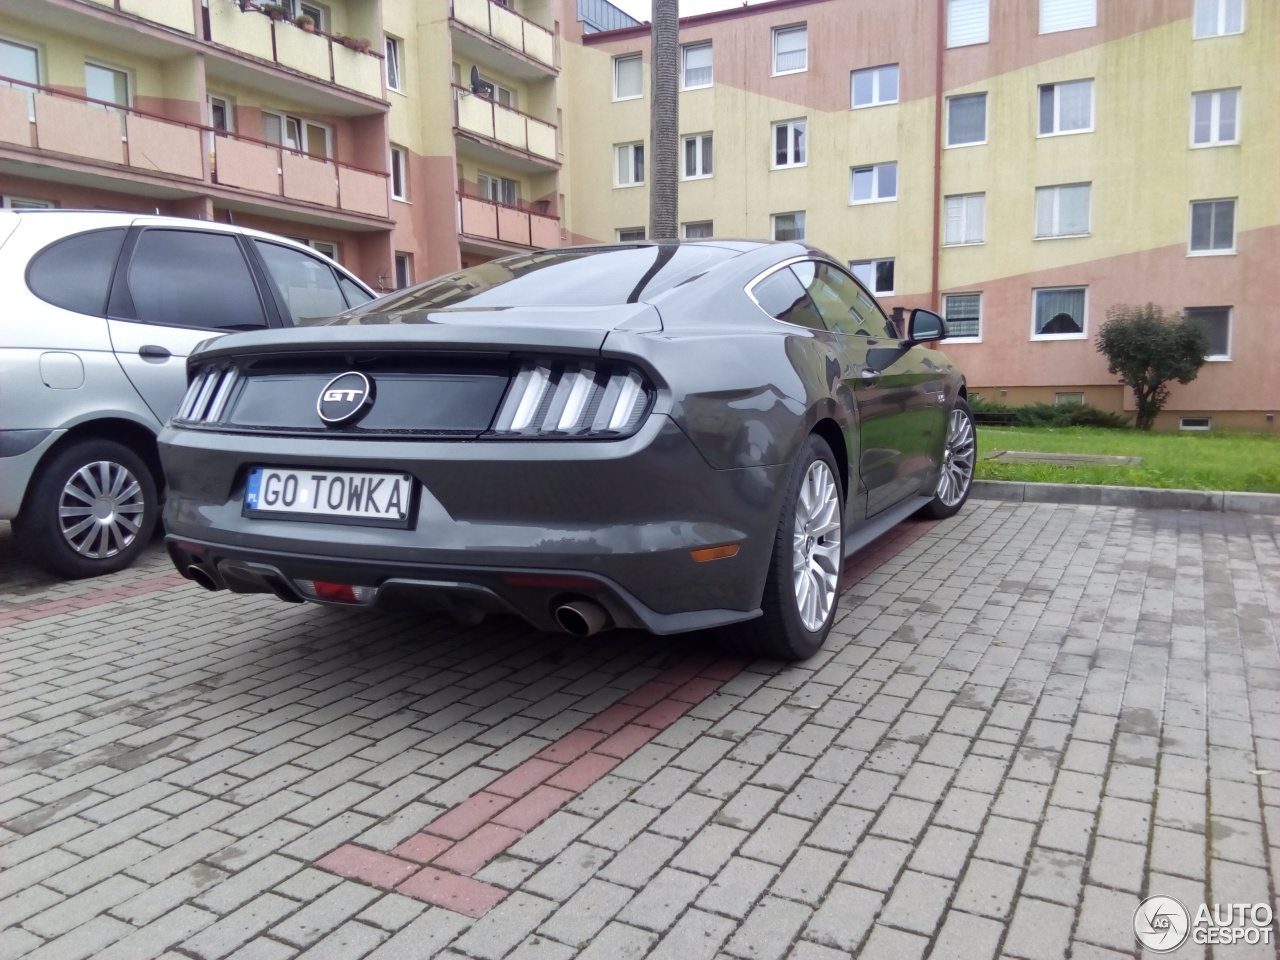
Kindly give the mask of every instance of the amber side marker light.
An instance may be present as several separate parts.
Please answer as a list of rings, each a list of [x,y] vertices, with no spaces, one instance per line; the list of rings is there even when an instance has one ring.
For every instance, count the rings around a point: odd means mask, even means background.
[[[739,552],[739,544],[730,544],[722,546],[691,551],[690,555],[694,561],[701,562],[733,557]]]

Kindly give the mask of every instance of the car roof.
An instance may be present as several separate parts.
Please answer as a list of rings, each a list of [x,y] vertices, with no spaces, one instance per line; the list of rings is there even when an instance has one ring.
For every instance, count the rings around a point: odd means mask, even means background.
[[[101,226],[132,225],[154,225],[175,226],[235,233],[289,243],[296,246],[302,246],[288,237],[231,223],[180,217],[122,211],[94,210],[66,208],[25,208],[3,212],[19,218],[33,217],[67,219],[69,230]]]

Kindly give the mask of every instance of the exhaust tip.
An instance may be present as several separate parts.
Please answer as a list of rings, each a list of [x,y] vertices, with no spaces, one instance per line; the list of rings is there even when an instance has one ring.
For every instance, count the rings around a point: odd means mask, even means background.
[[[587,637],[599,632],[609,624],[609,615],[598,603],[584,599],[578,599],[561,604],[555,608],[554,615],[557,622],[564,631],[578,637]]]
[[[209,573],[205,569],[198,565],[190,565],[185,572],[186,577],[193,581],[208,591],[217,592],[220,588]]]

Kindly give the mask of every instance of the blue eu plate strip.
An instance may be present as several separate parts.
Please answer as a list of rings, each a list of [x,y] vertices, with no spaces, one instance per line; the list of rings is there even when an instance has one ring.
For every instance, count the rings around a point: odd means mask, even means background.
[[[263,469],[254,469],[249,473],[245,497],[245,503],[248,508],[256,510],[259,506],[259,496],[263,473]]]

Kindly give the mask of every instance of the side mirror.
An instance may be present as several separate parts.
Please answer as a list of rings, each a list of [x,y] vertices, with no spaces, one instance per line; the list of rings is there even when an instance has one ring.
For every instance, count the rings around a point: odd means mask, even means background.
[[[908,340],[914,344],[938,341],[947,338],[947,326],[942,317],[932,311],[916,308],[911,311],[908,323]]]

